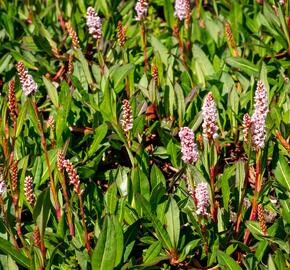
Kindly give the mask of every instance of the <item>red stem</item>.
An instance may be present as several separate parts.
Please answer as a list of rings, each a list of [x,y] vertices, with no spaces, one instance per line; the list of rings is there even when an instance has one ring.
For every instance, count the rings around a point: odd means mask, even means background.
[[[35,111],[38,123],[38,126],[40,134],[43,147],[45,156],[46,162],[48,169],[50,181],[50,185],[53,197],[55,203],[56,213],[58,221],[60,220],[61,216],[60,208],[57,196],[55,185],[54,183],[50,165],[47,149],[46,141],[43,130],[39,115],[38,107],[37,106],[36,101],[33,97],[33,103],[34,111]]]
[[[255,184],[254,197],[252,203],[252,208],[250,216],[250,221],[254,221],[256,218],[257,209],[258,205],[258,199],[261,188],[261,161],[259,153],[259,151],[257,148],[256,153],[256,179]],[[249,229],[247,229],[245,233],[244,239],[244,243],[245,245],[247,244],[250,233]]]

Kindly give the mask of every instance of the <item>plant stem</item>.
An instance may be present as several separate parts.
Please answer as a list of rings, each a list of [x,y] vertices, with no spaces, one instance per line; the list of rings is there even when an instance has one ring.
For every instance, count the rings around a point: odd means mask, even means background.
[[[63,173],[64,172],[60,172],[60,182],[62,187],[63,193],[65,200],[65,204],[67,215],[68,222],[70,230],[70,235],[73,236],[74,236],[74,226],[72,221],[72,217],[70,208],[70,204],[68,195],[66,187],[65,179]]]
[[[217,213],[216,209],[215,192],[215,167],[216,166],[212,165],[210,167],[210,181],[212,193],[212,198],[213,204],[211,206],[211,214],[214,222],[216,223],[217,221]]]
[[[78,195],[80,206],[80,211],[83,225],[84,231],[84,237],[85,245],[89,255],[91,256],[91,248],[89,242],[88,234],[85,221],[84,209],[83,208],[82,195],[80,192]]]
[[[39,115],[39,113],[35,97],[33,95],[32,99],[33,107],[37,118],[39,131],[40,132],[41,140],[44,151],[46,162],[49,174],[50,181],[50,185],[54,201],[55,205],[56,213],[58,221],[60,220],[61,216],[60,208],[57,196],[55,185],[54,183],[50,165],[47,149],[46,141],[43,130]]]
[[[258,198],[260,193],[261,187],[261,154],[258,148],[256,151],[256,177],[255,186],[254,195],[252,203],[252,208],[250,216],[250,221],[252,221],[256,219],[256,216],[258,204]],[[247,229],[244,236],[244,242],[245,246],[247,244],[250,233],[249,229]]]

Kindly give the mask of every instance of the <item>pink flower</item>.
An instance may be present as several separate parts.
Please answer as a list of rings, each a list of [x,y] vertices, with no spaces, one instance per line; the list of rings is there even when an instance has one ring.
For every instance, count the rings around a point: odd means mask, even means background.
[[[18,62],[16,66],[17,71],[22,85],[22,89],[25,95],[27,96],[33,92],[37,92],[38,88],[37,84],[36,83],[33,79],[31,75],[29,75],[27,70],[22,62]]]
[[[195,195],[197,202],[197,209],[196,213],[200,215],[207,215],[207,209],[209,206],[209,197],[208,184],[206,183],[202,183],[201,181],[196,187],[195,191]]]
[[[26,176],[24,182],[24,194],[27,200],[31,206],[32,207],[34,207],[35,203],[35,197],[33,189],[33,178],[30,176]]]
[[[209,92],[205,99],[204,103],[202,107],[203,125],[202,123],[203,132],[203,136],[206,140],[210,140],[215,139],[218,137],[217,130],[218,130],[217,121],[217,111],[215,102],[213,96],[211,92]]]
[[[175,3],[175,9],[174,16],[178,18],[180,21],[186,18],[187,12],[187,7],[188,9],[186,2],[186,0],[176,0]]]
[[[181,127],[181,128],[179,132],[179,136],[181,141],[181,145],[182,159],[185,163],[190,164],[197,161],[199,156],[198,153],[197,146],[194,141],[194,134],[192,130],[187,127]]]
[[[100,18],[92,7],[88,7],[87,12],[86,21],[87,19],[86,23],[88,27],[89,33],[96,39],[100,39],[102,34],[102,25],[101,18]]]
[[[122,127],[125,132],[127,132],[131,129],[133,128],[133,121],[132,110],[129,101],[125,99],[124,101],[123,99],[122,112],[122,118],[120,122]]]
[[[266,133],[265,124],[266,118],[268,111],[268,100],[266,88],[263,82],[260,80],[257,84],[254,101],[255,101],[254,108],[255,109],[251,119],[252,145],[256,148],[264,148],[265,142]]]
[[[136,19],[137,21],[141,21],[141,20],[145,19],[145,18],[147,15],[148,4],[146,0],[138,0],[137,4],[136,2],[135,10],[137,14]]]

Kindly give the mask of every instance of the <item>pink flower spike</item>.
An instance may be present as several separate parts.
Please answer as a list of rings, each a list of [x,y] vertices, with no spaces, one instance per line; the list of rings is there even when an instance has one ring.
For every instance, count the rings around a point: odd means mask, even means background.
[[[88,7],[87,11],[86,22],[89,32],[95,39],[100,39],[102,34],[102,25],[101,18],[100,18],[92,7]]]
[[[179,136],[181,141],[181,145],[182,159],[185,163],[190,164],[197,161],[199,156],[197,148],[197,146],[194,141],[194,134],[192,130],[187,127],[181,127],[181,128],[179,132]]]
[[[180,21],[186,18],[187,12],[188,7],[187,6],[186,2],[188,1],[185,0],[176,0],[175,3],[175,9],[174,16],[178,18]]]
[[[147,14],[148,4],[146,0],[138,0],[135,6],[135,10],[137,14],[137,16],[135,17],[137,21],[140,21],[146,18]]]
[[[266,118],[268,111],[268,100],[266,88],[262,80],[258,81],[254,99],[254,114],[253,114],[251,119],[252,127],[251,132],[252,130],[252,144],[254,148],[264,148],[265,143],[266,131],[265,124]]]
[[[202,125],[203,131],[203,135],[204,139],[209,141],[212,140],[216,139],[218,137],[217,130],[218,132],[217,119],[217,111],[215,102],[213,96],[211,92],[209,92],[205,99],[204,103],[202,107],[203,124]]]
[[[197,202],[197,209],[196,213],[199,215],[207,215],[207,209],[209,206],[209,194],[208,187],[207,183],[202,183],[201,181],[196,187],[195,191],[195,195]]]

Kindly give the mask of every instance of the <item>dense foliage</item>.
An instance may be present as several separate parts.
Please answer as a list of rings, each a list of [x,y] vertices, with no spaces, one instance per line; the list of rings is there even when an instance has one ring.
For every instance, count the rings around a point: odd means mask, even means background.
[[[197,1],[151,0],[147,1],[120,0],[58,0],[10,1],[0,0],[0,88],[1,92],[0,139],[1,176],[0,183],[0,269],[249,269],[287,269],[290,265],[289,253],[290,207],[289,130],[290,126],[289,75],[290,32],[290,1],[219,0]]]

